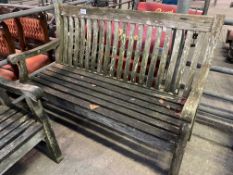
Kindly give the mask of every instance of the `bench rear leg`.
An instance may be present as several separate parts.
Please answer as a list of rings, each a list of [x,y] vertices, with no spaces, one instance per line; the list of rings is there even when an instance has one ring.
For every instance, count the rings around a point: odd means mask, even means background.
[[[186,145],[190,136],[190,130],[191,130],[188,124],[183,124],[182,128],[181,129],[181,134],[174,153],[173,156],[171,165],[169,173],[169,175],[178,175],[182,161],[182,160],[185,150]]]

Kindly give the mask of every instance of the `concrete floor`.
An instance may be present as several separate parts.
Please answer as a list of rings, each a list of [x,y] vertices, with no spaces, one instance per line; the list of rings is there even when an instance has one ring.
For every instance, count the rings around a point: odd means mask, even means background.
[[[6,173],[6,175],[78,175],[153,175],[157,174],[150,153],[143,153],[135,152],[135,149],[128,147],[124,144],[120,144],[116,137],[112,138],[106,137],[86,127],[80,126],[70,128],[57,123],[53,121],[53,127],[64,156],[64,160],[59,164],[55,163],[42,153],[36,149],[34,149],[30,152]],[[180,175],[233,175],[233,152],[231,148],[233,144],[233,133],[223,133],[225,132],[197,123],[196,124],[193,133],[192,140],[188,143],[181,168]],[[223,76],[217,73],[210,73],[208,82],[206,89],[221,93],[228,94],[233,96],[233,78],[228,76]],[[230,0],[221,0],[216,8],[210,8],[210,14],[221,13],[226,13],[228,17],[233,17],[232,9],[226,8],[226,3],[230,4]],[[226,62],[222,49],[222,42],[220,42],[214,58],[213,64],[233,68],[233,65]],[[210,104],[214,106],[228,109],[233,111],[233,105],[225,102],[217,102],[212,99],[203,98],[202,103]],[[221,41],[224,41],[224,33],[221,38]],[[223,33],[227,29],[224,28]]]

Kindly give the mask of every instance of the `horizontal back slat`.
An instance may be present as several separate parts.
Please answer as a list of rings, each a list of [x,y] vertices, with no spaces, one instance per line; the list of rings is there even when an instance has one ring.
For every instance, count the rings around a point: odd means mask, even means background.
[[[165,26],[171,28],[176,28],[180,29],[193,30],[197,29],[200,31],[210,31],[211,27],[213,23],[213,18],[211,17],[191,15],[180,14],[176,14],[153,12],[144,12],[142,16],[142,12],[138,11],[128,10],[122,10],[103,8],[94,8],[80,7],[82,6],[77,7],[73,6],[65,5],[63,6],[62,7],[62,15],[65,16],[72,16],[76,17],[85,16],[86,18],[95,19],[99,19],[100,15],[102,20],[112,20],[120,22],[131,23],[143,24],[150,25],[156,25]],[[80,14],[80,10],[83,9],[83,13],[81,12]]]
[[[198,71],[196,64],[201,65],[206,62],[209,62],[209,56],[205,53],[208,48],[209,38],[217,34],[212,31],[214,21],[217,19],[213,17],[184,15],[176,14],[154,13],[148,12],[144,13],[136,11],[96,8],[65,6],[60,6],[61,14],[61,20],[63,28],[61,28],[61,39],[63,51],[62,58],[57,59],[59,63],[81,68],[96,73],[100,74],[130,83],[138,84],[145,87],[182,95],[186,94],[191,88],[192,82]]]

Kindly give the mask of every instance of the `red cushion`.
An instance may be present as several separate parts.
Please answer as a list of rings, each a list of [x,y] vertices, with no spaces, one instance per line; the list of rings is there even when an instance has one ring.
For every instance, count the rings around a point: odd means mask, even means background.
[[[47,65],[51,62],[48,56],[47,55],[39,54],[41,55],[34,56],[30,58],[27,59],[26,62],[27,67],[28,71],[29,74],[41,68],[46,65]],[[15,72],[14,74],[14,70],[10,64],[6,65],[1,68],[0,69],[0,76],[6,79],[11,80],[16,80],[17,78]]]
[[[0,69],[0,77],[2,77],[8,80],[16,80],[17,78],[15,75],[15,73],[9,70],[8,70],[1,68]]]
[[[150,11],[163,12],[176,13],[177,7],[176,5],[172,5],[164,4],[153,2],[139,2],[137,6],[137,10],[142,11]],[[198,10],[191,9],[187,12],[190,14],[198,15],[202,15],[202,11]]]

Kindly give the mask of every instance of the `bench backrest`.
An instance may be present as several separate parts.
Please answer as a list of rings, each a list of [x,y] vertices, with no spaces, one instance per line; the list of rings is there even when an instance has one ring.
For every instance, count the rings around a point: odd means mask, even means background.
[[[92,72],[130,83],[134,83],[147,88],[154,88],[163,91],[177,93],[184,89],[190,90],[194,77],[199,72],[196,65],[209,64],[212,51],[216,42],[216,37],[219,32],[221,23],[223,16],[209,17],[162,13],[142,12],[137,11],[80,7],[65,5],[59,5],[60,12],[57,16],[57,21],[59,25],[60,48],[59,53],[56,61],[62,64],[85,69]],[[164,36],[165,33],[165,40],[161,41]]]

